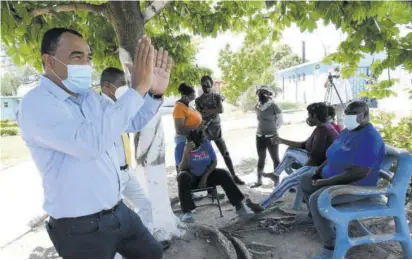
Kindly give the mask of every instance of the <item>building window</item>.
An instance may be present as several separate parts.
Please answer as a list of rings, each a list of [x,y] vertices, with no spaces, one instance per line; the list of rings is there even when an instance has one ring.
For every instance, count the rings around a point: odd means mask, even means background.
[[[292,81],[292,77],[290,75],[289,77],[289,83],[293,82]]]
[[[302,81],[305,81],[305,73],[303,73],[302,76]]]
[[[293,82],[295,82],[295,75],[293,75],[292,78]]]
[[[301,76],[299,73],[297,76],[297,81],[300,82]]]
[[[4,107],[7,108],[8,106],[8,102],[4,102]]]

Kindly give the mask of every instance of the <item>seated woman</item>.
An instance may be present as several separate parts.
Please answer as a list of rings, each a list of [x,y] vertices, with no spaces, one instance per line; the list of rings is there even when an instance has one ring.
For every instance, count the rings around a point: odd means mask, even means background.
[[[269,151],[274,167],[275,171],[280,162],[279,157],[279,144],[271,141],[272,138],[278,136],[278,130],[283,121],[282,111],[274,101],[272,97],[272,93],[267,86],[262,86],[256,91],[259,101],[255,107],[258,123],[256,134],[256,147],[258,156],[257,173],[257,182],[251,187],[254,188],[262,185],[262,178],[267,151]]]
[[[342,127],[340,125],[336,124],[336,112],[334,107],[329,105],[328,108],[328,121],[335,129],[339,134],[342,130]]]
[[[256,212],[264,210],[272,203],[279,199],[290,189],[300,185],[300,179],[302,175],[308,172],[312,172],[326,160],[326,151],[336,138],[338,133],[333,129],[331,129],[326,126],[327,122],[327,105],[324,103],[313,103],[307,107],[308,117],[306,121],[309,126],[316,126],[312,134],[306,142],[295,142],[286,140],[279,138],[273,141],[278,143],[282,143],[296,148],[305,149],[309,157],[305,164],[305,166],[297,170],[283,180],[279,185],[275,187],[273,192],[264,200],[259,204],[252,203],[249,199],[247,202],[249,207]]]
[[[281,162],[273,174],[264,174],[263,176],[273,179],[275,181],[277,180],[279,175],[285,170],[290,175],[292,168],[297,169],[307,164],[310,155],[308,154],[312,148],[317,147],[316,145],[311,145],[309,140],[313,139],[314,131],[311,136],[307,141],[301,142],[295,142],[279,138],[278,142],[288,145],[289,147],[286,151],[283,158]],[[327,120],[323,123],[326,128],[332,134],[333,140],[336,139],[339,134],[332,126]],[[314,103],[308,107],[312,106],[312,110],[316,106],[321,106],[320,110],[325,110],[325,103]],[[318,166],[322,163],[317,160],[317,163],[309,162],[315,166]],[[327,114],[329,113],[328,110],[329,106],[327,106]],[[322,150],[320,154],[324,154]],[[307,123],[310,124],[310,123],[307,119]],[[322,129],[325,130],[325,128]]]
[[[244,196],[234,182],[229,172],[223,169],[216,168],[217,162],[215,153],[211,145],[210,141],[204,138],[203,130],[193,130],[188,134],[186,143],[182,142],[177,145],[175,152],[175,159],[178,166],[178,191],[181,207],[183,214],[182,221],[187,222],[193,222],[193,217],[191,211],[196,208],[191,195],[191,189],[201,188],[211,186],[221,185],[230,202],[236,209],[236,213],[241,217],[249,216],[254,213],[243,203]]]
[[[327,159],[322,165],[313,172],[309,172],[301,177],[301,186],[305,200],[310,212],[310,216],[316,228],[324,246],[319,255],[313,257],[319,259],[328,259],[332,258],[335,244],[335,233],[329,221],[320,214],[317,203],[320,195],[325,189],[335,185],[345,185],[349,184],[357,186],[372,186],[376,187],[378,182],[380,169],[385,155],[385,145],[380,135],[369,121],[369,109],[367,103],[360,101],[353,101],[345,109],[344,121],[345,129],[341,132],[339,136],[326,152]],[[332,201],[334,205],[356,201],[366,197],[348,196],[341,196]]]
[[[200,127],[202,122],[202,118],[201,114],[197,111],[195,109],[190,103],[195,100],[195,91],[192,87],[185,83],[181,83],[178,90],[182,97],[176,102],[173,112],[173,116],[175,125],[176,134],[175,139],[176,144],[186,141],[186,137],[189,132]]]

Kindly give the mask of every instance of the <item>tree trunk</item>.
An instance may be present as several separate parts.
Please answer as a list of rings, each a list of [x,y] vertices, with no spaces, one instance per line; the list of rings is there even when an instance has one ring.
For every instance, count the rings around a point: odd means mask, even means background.
[[[141,10],[139,1],[109,1],[108,6],[109,19],[114,28],[119,41],[119,46],[128,52],[133,60],[138,41],[143,37],[144,33],[144,22]]]
[[[152,203],[152,209],[154,232],[154,236],[159,240],[168,240],[175,236],[180,236],[184,233],[182,229],[184,227],[180,221],[174,214],[171,207],[168,191],[165,162],[165,148],[163,135],[164,134],[159,111],[145,128],[141,132],[137,133],[134,141],[136,162],[137,166],[135,172],[141,184],[145,189]],[[144,21],[140,7],[140,3],[133,1],[109,1],[108,10],[109,18],[119,40],[119,57],[128,80],[130,83],[130,72],[125,64],[133,64],[133,59],[139,39],[143,37],[144,33]]]

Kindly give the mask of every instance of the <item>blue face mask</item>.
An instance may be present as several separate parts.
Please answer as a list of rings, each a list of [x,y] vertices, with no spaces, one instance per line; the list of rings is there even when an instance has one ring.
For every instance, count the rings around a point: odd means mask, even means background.
[[[92,78],[92,67],[89,65],[67,65],[62,62],[56,58],[52,56],[53,58],[61,63],[67,67],[68,73],[67,79],[63,80],[59,77],[56,74],[53,70],[52,70],[55,75],[59,78],[67,89],[74,93],[78,94],[82,94],[88,91],[91,86]]]

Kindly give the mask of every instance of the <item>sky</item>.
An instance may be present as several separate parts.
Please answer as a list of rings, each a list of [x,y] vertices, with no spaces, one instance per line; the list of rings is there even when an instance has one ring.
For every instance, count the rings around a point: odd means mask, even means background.
[[[284,31],[280,43],[285,43],[289,45],[293,52],[301,56],[302,54],[302,41],[305,41],[306,49],[306,61],[314,61],[321,60],[324,56],[324,49],[326,48],[329,53],[334,52],[341,41],[345,39],[343,34],[339,31],[335,29],[333,25],[325,26],[321,23],[318,23],[318,29],[311,33],[306,32],[301,33],[299,29],[294,25]],[[206,67],[213,70],[215,78],[221,78],[221,72],[218,66],[218,58],[219,50],[223,49],[226,44],[230,44],[233,51],[239,50],[242,47],[243,35],[236,35],[230,32],[218,35],[216,38],[208,37],[200,40],[199,51],[196,57],[197,64],[201,67]]]

